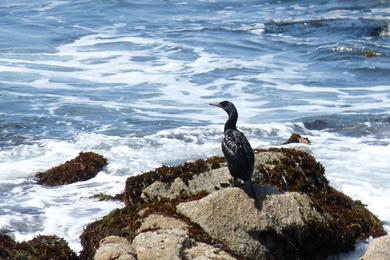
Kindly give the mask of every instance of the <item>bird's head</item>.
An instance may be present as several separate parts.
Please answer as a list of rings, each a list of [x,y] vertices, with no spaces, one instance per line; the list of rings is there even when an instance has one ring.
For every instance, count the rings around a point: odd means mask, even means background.
[[[223,102],[215,103],[210,103],[210,105],[219,107],[221,108],[229,114],[234,111],[236,111],[236,109],[233,103],[232,103],[228,101],[221,101]]]

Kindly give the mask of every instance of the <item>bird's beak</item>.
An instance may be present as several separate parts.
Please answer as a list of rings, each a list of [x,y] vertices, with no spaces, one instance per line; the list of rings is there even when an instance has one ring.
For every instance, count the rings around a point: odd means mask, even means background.
[[[209,103],[209,105],[214,106],[220,107],[220,104],[218,103]]]

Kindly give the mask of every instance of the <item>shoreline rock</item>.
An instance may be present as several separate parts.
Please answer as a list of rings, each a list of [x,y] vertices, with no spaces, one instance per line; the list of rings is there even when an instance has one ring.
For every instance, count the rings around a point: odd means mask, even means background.
[[[358,239],[365,239],[371,236],[377,237],[385,234],[382,224],[377,217],[368,211],[362,203],[356,201],[330,187],[326,178],[324,167],[309,154],[298,150],[280,148],[256,149],[256,171],[254,176],[256,195],[256,201],[248,197],[240,187],[230,188],[228,183],[230,177],[223,158],[218,157],[187,163],[173,167],[164,166],[146,173],[128,178],[123,198],[126,206],[113,212],[99,220],[88,225],[81,237],[83,248],[80,258],[92,260],[101,240],[113,235],[125,238],[134,250],[136,258],[143,259],[153,256],[160,257],[166,254],[175,259],[195,259],[195,253],[209,259],[206,251],[218,258],[241,259],[245,258],[278,259],[325,259],[331,255],[352,250]],[[168,223],[174,223],[170,229]]]
[[[88,180],[96,176],[99,171],[105,166],[107,165],[107,160],[102,156],[98,154],[91,152],[81,152],[77,157],[62,164],[58,166],[52,168],[44,172],[40,172],[35,175],[38,180],[38,184],[49,186],[55,186],[73,183],[75,182]]]
[[[359,259],[362,260],[386,260],[390,259],[390,235],[386,235],[386,236],[379,237],[373,240],[370,244],[367,250],[364,255]]]
[[[305,144],[311,145],[311,141],[306,137],[304,137],[296,133],[292,133],[288,140],[282,144],[300,143]]]

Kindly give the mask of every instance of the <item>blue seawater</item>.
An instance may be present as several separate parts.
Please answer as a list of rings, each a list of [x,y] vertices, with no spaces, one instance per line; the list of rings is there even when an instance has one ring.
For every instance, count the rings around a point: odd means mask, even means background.
[[[95,201],[87,198],[97,193],[115,194],[122,191],[127,177],[166,164],[174,164],[221,153],[219,144],[226,115],[220,110],[208,106],[209,102],[229,100],[235,103],[239,111],[239,128],[246,133],[253,146],[267,147],[281,145],[293,131],[308,136],[314,143],[308,148],[325,167],[332,185],[365,204],[384,221],[386,229],[390,230],[390,104],[390,5],[388,1],[276,1],[196,0],[192,1],[70,0],[2,0],[0,6],[0,228],[19,240],[28,239],[38,234],[56,234],[65,238],[76,251],[81,249],[78,238],[86,224],[123,205],[119,203]],[[91,180],[62,187],[50,188],[37,185],[33,177],[35,173],[52,167],[76,156],[79,152],[89,150],[97,152],[109,158],[109,166]],[[339,258],[354,259],[366,246],[361,244],[358,251]]]

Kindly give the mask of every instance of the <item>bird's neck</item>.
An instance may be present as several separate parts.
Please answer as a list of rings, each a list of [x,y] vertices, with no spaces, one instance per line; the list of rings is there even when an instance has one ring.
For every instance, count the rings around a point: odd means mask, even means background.
[[[228,113],[229,117],[225,124],[224,131],[228,130],[229,129],[236,129],[236,125],[238,117],[237,111],[232,111]]]

